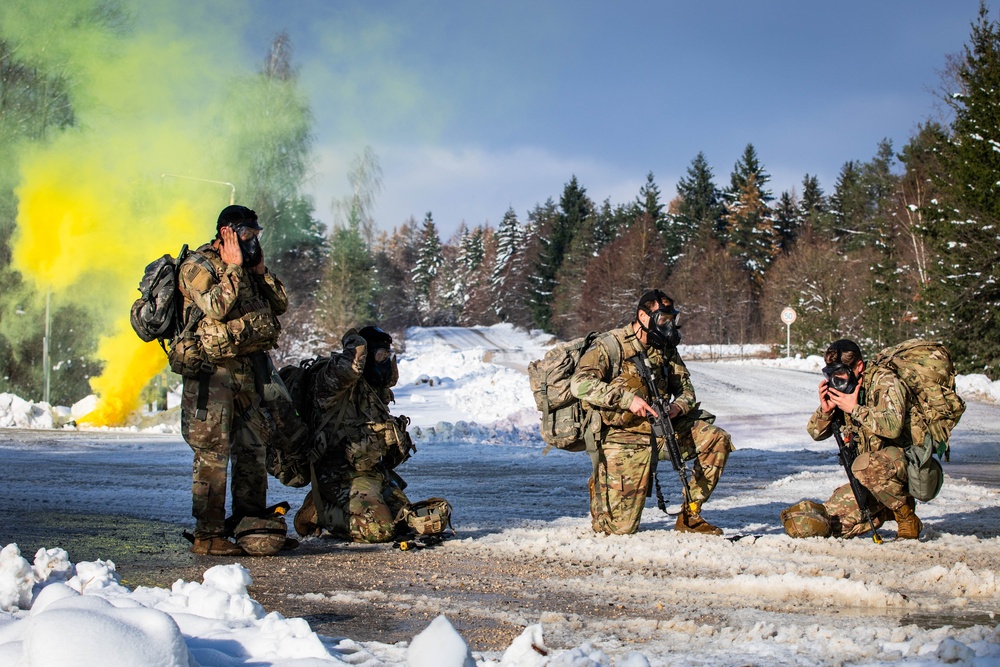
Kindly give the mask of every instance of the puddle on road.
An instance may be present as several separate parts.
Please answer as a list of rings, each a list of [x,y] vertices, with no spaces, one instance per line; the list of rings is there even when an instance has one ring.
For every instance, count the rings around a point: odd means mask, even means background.
[[[997,612],[975,611],[960,612],[952,611],[932,611],[907,614],[899,618],[900,625],[914,625],[926,629],[933,629],[948,626],[958,629],[979,626],[995,627],[1000,625],[1000,608]]]

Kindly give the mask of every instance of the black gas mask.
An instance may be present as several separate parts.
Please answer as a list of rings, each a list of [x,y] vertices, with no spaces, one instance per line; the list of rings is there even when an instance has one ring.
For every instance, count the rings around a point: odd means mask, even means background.
[[[841,362],[835,362],[823,367],[822,372],[828,382],[829,387],[841,393],[848,394],[853,393],[858,384],[859,380],[848,366]]]
[[[242,225],[233,226],[233,231],[236,233],[243,258],[243,266],[249,269],[257,266],[262,261],[263,253],[259,238],[260,227],[254,228]]]
[[[383,347],[369,349],[364,368],[363,376],[370,385],[375,388],[384,388],[389,387],[394,384],[395,378],[391,349]]]
[[[398,377],[391,349],[392,339],[390,335],[376,326],[367,326],[358,331],[367,343],[367,353],[363,375],[366,382],[374,388],[387,388],[394,385]]]
[[[649,317],[649,325],[643,325],[640,320],[640,326],[646,334],[647,342],[651,347],[664,351],[677,347],[681,340],[678,321],[679,313],[673,306],[665,307],[661,305],[660,309],[653,311],[642,309]]]

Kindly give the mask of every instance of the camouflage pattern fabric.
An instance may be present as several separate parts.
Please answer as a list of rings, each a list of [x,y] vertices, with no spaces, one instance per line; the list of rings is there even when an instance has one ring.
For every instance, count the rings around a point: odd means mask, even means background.
[[[835,489],[830,499],[823,503],[831,520],[830,529],[830,537],[850,538],[866,534],[871,531],[871,525],[863,519],[861,511],[856,502],[849,483]],[[870,508],[871,514],[876,529],[880,528],[887,518],[892,518],[891,512],[885,509]]]
[[[264,466],[265,442],[271,437],[273,422],[256,392],[253,371],[248,359],[238,359],[218,367],[210,377],[206,420],[195,419],[199,380],[185,378],[181,406],[181,434],[194,452],[192,498],[192,514],[196,520],[195,537],[199,539],[223,534],[226,514],[227,466],[232,459],[232,476],[231,483],[233,516],[259,515],[266,507],[267,478]]]
[[[192,514],[196,520],[195,538],[201,539],[222,535],[225,531],[227,470],[232,460],[232,510],[234,518],[259,514],[266,508],[267,478],[265,468],[265,443],[273,434],[274,422],[257,393],[253,365],[248,356],[239,356],[216,365],[209,379],[207,413],[205,420],[196,419],[197,400],[200,382],[197,378],[185,378],[181,406],[182,435],[193,451]],[[225,264],[209,243],[196,250],[208,257],[215,269],[214,274],[195,262],[185,262],[180,273],[179,288],[184,298],[184,311],[186,315],[196,306],[209,318],[224,320],[245,301],[264,299],[275,316],[285,312],[287,299],[281,282],[268,271],[262,276],[246,271],[240,266]]]
[[[858,455],[852,466],[855,476],[880,504],[890,510],[899,509],[909,498],[904,448],[911,446],[914,430],[913,419],[919,417],[910,404],[902,381],[892,372],[881,367],[871,366],[865,369],[860,382],[859,404],[850,415],[846,415],[842,433],[846,445],[856,444]],[[807,431],[814,440],[822,440],[834,434],[833,414],[826,415],[817,407],[807,426]],[[837,514],[828,507],[831,517]],[[857,509],[852,496],[850,501]]]
[[[388,478],[376,471],[347,473],[328,467],[322,467],[322,472],[317,469],[318,486],[323,502],[322,509],[317,508],[318,523],[334,534],[354,542],[377,543],[393,541],[397,529],[395,518],[402,508],[409,504],[408,496]]]
[[[631,534],[638,529],[649,483],[651,455],[649,422],[630,413],[627,408],[637,394],[647,399],[647,391],[632,362],[626,361],[619,376],[612,378],[610,358],[602,343],[584,353],[571,384],[574,394],[599,412],[604,426],[599,444],[599,457],[596,475],[589,480],[592,524],[595,531],[611,534]],[[708,500],[719,481],[733,446],[729,434],[711,423],[714,418],[699,409],[689,372],[675,349],[668,357],[656,349],[644,347],[635,335],[632,324],[612,332],[621,345],[624,359],[631,358],[639,349],[644,349],[650,360],[661,396],[671,396],[682,412],[673,422],[683,459],[695,461],[693,474],[689,479],[690,498],[700,504]],[[666,451],[658,453],[661,459],[666,459]]]
[[[337,424],[332,419],[317,436],[325,441],[324,455],[313,465],[321,501],[317,504],[318,524],[335,534],[358,542],[384,542],[393,540],[396,531],[395,516],[409,502],[402,489],[401,478],[390,472],[409,457],[409,438],[401,437],[400,428],[405,429],[405,418],[393,418],[387,406],[394,399],[390,387],[373,388],[363,377],[368,343],[352,328],[342,339],[343,351],[331,355],[331,361],[317,373],[314,381],[313,420],[320,419],[330,411],[344,416]],[[392,387],[398,377],[398,370],[393,361]]]

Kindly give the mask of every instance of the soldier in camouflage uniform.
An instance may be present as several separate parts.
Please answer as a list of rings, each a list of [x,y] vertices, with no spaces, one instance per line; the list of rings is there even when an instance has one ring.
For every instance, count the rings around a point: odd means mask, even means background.
[[[406,431],[409,418],[392,416],[387,405],[395,400],[391,390],[398,378],[396,359],[391,350],[392,337],[377,327],[368,326],[359,330],[350,329],[342,339],[343,351],[332,356],[330,362],[316,372],[312,410],[314,421],[327,419],[318,437],[318,446],[323,453],[313,466],[311,491],[295,518],[294,525],[300,536],[312,535],[325,528],[335,535],[357,542],[377,543],[391,541],[397,533],[396,516],[410,502],[403,491],[406,483],[393,470],[410,457],[413,445]]]
[[[676,311],[670,298],[657,289],[641,296],[634,322],[609,333],[622,354],[615,356],[608,351],[608,336],[602,336],[581,358],[571,382],[571,391],[590,408],[598,411],[602,423],[598,441],[599,456],[594,476],[589,481],[592,522],[595,531],[610,534],[632,534],[638,529],[651,477],[651,427],[646,417],[654,413],[648,402],[648,391],[631,358],[641,351],[648,356],[660,396],[673,398],[668,410],[684,460],[696,460],[688,488],[691,505],[685,505],[675,524],[678,531],[721,535],[723,531],[700,517],[701,506],[710,497],[720,478],[733,447],[729,433],[713,425],[714,416],[700,409],[689,372],[675,348],[680,339],[675,327]],[[668,456],[660,443],[660,459]],[[614,358],[621,359],[621,368],[615,368]],[[656,321],[667,322],[658,331]]]
[[[828,371],[840,377],[844,391],[838,391],[826,377],[819,385],[820,404],[808,423],[807,431],[814,440],[821,440],[832,436],[838,410],[845,417],[842,432],[845,444],[856,444],[858,455],[851,468],[853,474],[875,499],[877,505],[871,509],[876,528],[889,519],[894,519],[898,526],[897,539],[917,539],[923,525],[915,513],[915,501],[908,493],[906,465],[904,449],[912,444],[910,419],[913,408],[902,380],[890,370],[876,366],[867,367],[860,348],[855,342],[843,338],[831,344],[824,355]],[[844,484],[824,503],[831,520],[831,536],[852,537],[869,531],[871,526],[862,520],[862,514],[848,483]]]
[[[186,356],[177,363],[185,368],[181,414],[182,435],[193,451],[193,515],[196,521],[192,553],[214,555],[243,555],[242,549],[226,537],[226,492],[228,463],[232,459],[232,508],[234,520],[262,514],[266,506],[265,445],[275,424],[262,402],[262,387],[269,379],[269,364],[266,351],[275,347],[280,328],[276,317],[287,309],[287,298],[282,283],[266,268],[258,237],[261,230],[255,212],[243,206],[228,206],[219,214],[216,239],[193,252],[181,265],[178,283],[183,299],[184,322],[195,326],[194,346],[177,345],[170,352]]]

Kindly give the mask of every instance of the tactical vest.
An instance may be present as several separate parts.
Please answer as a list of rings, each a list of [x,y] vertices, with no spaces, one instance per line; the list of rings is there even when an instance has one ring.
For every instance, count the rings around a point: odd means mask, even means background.
[[[331,423],[316,435],[318,445],[329,453],[335,466],[359,472],[365,472],[378,469],[391,470],[406,460],[415,449],[407,430],[409,418],[390,414],[385,400],[361,378],[346,392],[333,410],[337,412],[343,411],[343,417],[337,425]],[[346,407],[342,401],[347,401]]]
[[[222,321],[203,316],[198,324],[196,334],[204,354],[208,361],[215,363],[275,348],[280,331],[280,324],[252,278],[248,278],[241,283],[238,298]],[[208,258],[214,268],[216,283],[226,270],[226,265],[211,244],[205,244],[196,251]],[[186,316],[194,303],[185,295],[184,310]]]

